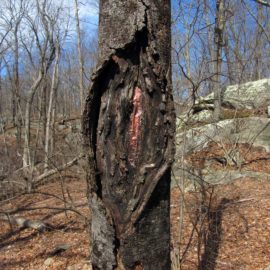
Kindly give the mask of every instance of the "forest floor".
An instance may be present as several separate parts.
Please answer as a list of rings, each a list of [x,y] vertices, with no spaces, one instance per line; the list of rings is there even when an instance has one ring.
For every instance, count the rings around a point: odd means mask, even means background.
[[[183,270],[196,269],[201,265],[201,269],[230,270],[263,270],[270,262],[270,214],[270,180],[238,179],[231,184],[219,186],[205,192],[204,207],[209,207],[209,211],[202,211],[198,214],[198,205],[202,205],[201,197],[194,191],[185,194],[184,203],[185,208],[182,226],[181,253]],[[17,210],[16,216],[24,217],[33,220],[41,220],[49,226],[43,233],[33,229],[21,229],[11,226],[6,222],[1,222],[0,229],[0,270],[30,269],[32,270],[59,269],[77,270],[82,269],[90,269],[87,264],[88,260],[88,235],[86,221],[89,215],[85,193],[86,187],[83,181],[76,179],[71,179],[62,185],[58,182],[47,184],[37,189],[37,194],[21,195],[2,205],[1,211]],[[179,212],[180,192],[177,187],[172,190],[172,238],[174,247],[180,242],[179,234],[180,223]],[[77,211],[64,211],[65,207]],[[64,193],[67,202],[62,201]]]
[[[270,177],[268,177],[270,165],[269,153],[260,147],[253,147],[247,144],[238,144],[238,152],[245,158],[240,168],[235,165],[223,165],[216,161],[212,161],[208,168],[210,171],[217,170],[245,172],[245,177],[241,177],[229,182],[225,180],[223,184],[206,185],[199,190],[195,188],[183,194],[177,186],[172,191],[171,213],[172,217],[172,243],[174,250],[180,250],[181,270],[190,270],[194,269],[203,270],[270,270]],[[199,170],[203,168],[201,163],[215,156],[224,156],[224,151],[215,144],[210,144],[207,148],[188,157],[193,169]]]
[[[226,184],[205,187],[199,190],[193,189],[182,194],[177,186],[171,190],[172,251],[180,250],[178,256],[181,260],[181,269],[179,265],[174,270],[270,270],[270,179],[245,177]],[[33,221],[38,220],[46,224],[47,228],[43,231],[11,225],[5,221],[0,221],[0,270],[84,270],[91,269],[88,265],[89,255],[89,246],[87,222],[89,215],[86,194],[86,184],[73,168],[63,173],[62,177],[37,188],[34,193],[19,195],[12,199],[0,202],[0,214],[7,211],[14,217],[22,217]],[[270,163],[269,155],[255,147],[246,158],[246,163],[242,167],[257,172],[269,173]],[[212,153],[219,153],[220,149],[211,146],[208,152],[204,152],[197,156],[211,157]],[[213,163],[213,168],[221,169],[221,164]],[[191,156],[193,164],[196,168],[196,158]]]
[[[194,269],[209,270],[262,270],[270,269],[270,253],[270,181],[248,178],[235,180],[233,183],[215,187],[207,190],[205,196],[200,196],[195,192],[190,192],[185,194],[184,203],[184,217],[181,223],[179,212],[180,214],[180,191],[177,187],[172,190],[172,238],[175,246],[180,245],[182,262],[182,270],[190,270]],[[181,244],[179,236],[180,226],[182,233]]]
[[[62,270],[67,269],[71,270],[88,269],[89,244],[86,222],[89,217],[89,213],[86,196],[86,186],[83,181],[76,179],[70,179],[64,183],[59,181],[53,183],[49,183],[37,189],[35,193],[21,195],[3,204],[0,211],[5,211],[15,210],[16,216],[26,218],[30,220],[38,220],[44,222],[48,227],[42,232],[28,228],[21,228],[12,227],[6,222],[1,222],[0,229],[0,270],[13,270],[22,269],[43,270],[47,269],[54,270]]]

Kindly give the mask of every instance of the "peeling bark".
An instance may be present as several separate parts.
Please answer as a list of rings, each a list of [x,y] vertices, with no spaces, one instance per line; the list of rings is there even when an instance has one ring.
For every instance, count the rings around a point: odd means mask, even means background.
[[[90,206],[92,213],[91,236],[91,258],[93,269],[100,269],[104,270],[121,269],[127,270],[132,269],[170,269],[170,235],[169,212],[170,190],[170,171],[174,154],[174,143],[175,121],[171,84],[170,48],[170,0],[130,0],[126,1],[114,0],[102,0],[100,4],[100,37],[99,65],[93,78],[93,85],[87,98],[83,118],[84,147],[88,162],[86,168],[89,187],[88,193]]]

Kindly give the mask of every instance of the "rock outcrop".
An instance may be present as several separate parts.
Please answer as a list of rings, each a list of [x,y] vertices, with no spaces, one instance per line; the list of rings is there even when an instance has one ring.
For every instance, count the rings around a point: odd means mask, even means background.
[[[242,177],[263,178],[270,177],[270,171],[256,170],[251,166],[246,165],[249,162],[253,162],[250,157],[254,151],[258,154],[260,151],[260,158],[265,160],[266,164],[270,153],[270,119],[266,117],[267,108],[270,103],[270,80],[264,79],[258,81],[247,83],[240,85],[227,87],[223,94],[223,110],[224,114],[221,121],[217,123],[213,123],[212,119],[213,103],[213,97],[210,93],[206,98],[199,99],[191,111],[178,116],[177,127],[176,145],[177,145],[176,161],[174,166],[175,184],[185,182],[186,188],[190,188],[195,184],[223,184]],[[255,111],[264,110],[264,115],[257,115]],[[196,159],[196,165],[192,163]],[[249,154],[249,161],[247,157]]]
[[[222,105],[229,108],[234,109],[257,109],[261,107],[267,107],[267,105],[270,105],[270,79],[264,79],[256,81],[249,82],[242,84],[238,84],[229,86],[223,90],[222,97]],[[211,94],[198,101],[200,102],[209,103],[213,104],[213,100],[214,96],[212,92]]]

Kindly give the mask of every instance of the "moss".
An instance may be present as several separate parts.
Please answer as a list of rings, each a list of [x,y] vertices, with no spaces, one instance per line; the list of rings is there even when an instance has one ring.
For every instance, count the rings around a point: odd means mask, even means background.
[[[187,130],[200,127],[208,124],[209,124],[213,123],[209,120],[210,121],[189,121],[185,124],[179,125],[177,125],[177,132],[180,132],[184,130]]]
[[[243,110],[223,109],[221,113],[220,121],[231,119],[240,118],[247,118],[256,115],[256,112],[253,110],[249,110],[245,109]],[[205,125],[210,124],[214,122],[212,117],[209,117],[209,119],[197,120],[193,118],[191,118],[188,120],[186,120],[186,123],[179,121],[177,124],[177,130],[178,132],[186,129],[187,130],[194,128],[197,128]]]
[[[238,118],[246,118],[252,116],[254,114],[253,111],[249,110],[228,110],[226,109],[222,111],[221,120],[231,119]]]

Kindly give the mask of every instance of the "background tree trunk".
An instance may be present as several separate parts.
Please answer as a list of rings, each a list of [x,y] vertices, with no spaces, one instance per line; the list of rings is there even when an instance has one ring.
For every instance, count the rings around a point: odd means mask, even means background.
[[[85,97],[84,84],[84,66],[82,53],[81,36],[80,22],[79,13],[78,0],[74,0],[75,8],[76,25],[77,39],[77,47],[79,59],[79,84],[80,98],[80,102],[81,112],[83,112],[84,101]]]
[[[257,3],[257,19],[258,23],[256,27],[256,37],[257,35],[256,42],[255,63],[255,68],[254,73],[255,75],[254,80],[258,80],[262,79],[262,42],[263,34],[260,25],[263,25],[263,15],[262,10],[263,6],[259,3]]]
[[[216,8],[215,29],[214,37],[215,45],[215,49],[214,70],[215,74],[214,79],[214,112],[213,116],[215,121],[219,121],[221,112],[221,91],[220,78],[221,74],[222,56],[222,48],[224,43],[223,39],[224,23],[225,25],[224,14],[224,0],[216,0]]]
[[[100,44],[99,59],[99,65],[93,78],[93,85],[87,98],[83,118],[84,146],[88,160],[87,167],[87,174],[89,186],[89,201],[92,214],[91,235],[92,245],[91,260],[94,269],[110,270],[115,269],[164,269],[170,269],[170,217],[169,213],[170,199],[170,173],[173,160],[174,148],[175,119],[171,85],[170,0],[130,0],[126,1],[116,0],[102,0],[100,4],[99,40]]]
[[[19,49],[18,32],[18,28],[21,21],[20,17],[16,23],[14,33],[14,88],[15,102],[14,106],[15,120],[15,125],[17,130],[16,139],[17,145],[19,150],[21,143],[21,131],[22,119],[21,111],[20,90],[19,69]]]
[[[60,52],[60,42],[61,41],[57,40],[56,45],[55,61],[53,70],[51,86],[49,98],[48,111],[47,110],[46,127],[45,135],[44,150],[45,155],[44,164],[44,170],[46,173],[49,167],[50,156],[52,153],[52,149],[49,147],[53,144],[50,144],[50,140],[53,140],[54,135],[53,126],[54,117],[53,116],[53,110],[55,102],[56,97],[56,93],[59,85],[59,72]]]

